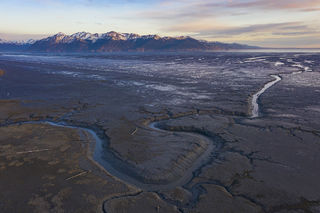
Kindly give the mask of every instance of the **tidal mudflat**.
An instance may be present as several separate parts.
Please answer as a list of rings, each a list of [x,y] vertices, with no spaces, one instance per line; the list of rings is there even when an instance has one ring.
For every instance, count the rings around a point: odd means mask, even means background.
[[[56,55],[0,53],[0,212],[6,212],[181,212],[320,212],[320,54],[314,53],[169,53],[83,54]]]

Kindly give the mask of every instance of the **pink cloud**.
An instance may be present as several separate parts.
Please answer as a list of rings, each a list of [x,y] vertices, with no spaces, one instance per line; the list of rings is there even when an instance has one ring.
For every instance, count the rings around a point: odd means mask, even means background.
[[[237,7],[246,8],[250,7],[266,9],[277,9],[275,10],[282,9],[312,9],[312,8],[320,6],[320,1],[318,0],[268,0],[256,0],[252,1],[240,2],[235,2],[233,1],[226,4],[230,7]]]

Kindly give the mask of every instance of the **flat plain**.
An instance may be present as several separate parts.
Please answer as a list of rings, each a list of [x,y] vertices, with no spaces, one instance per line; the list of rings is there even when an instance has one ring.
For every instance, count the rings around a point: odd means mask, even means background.
[[[320,55],[316,53],[232,53],[150,53],[53,55],[49,54],[0,54],[0,212],[106,212],[110,213],[125,212],[182,212],[186,213],[227,212],[320,212]],[[259,107],[258,116],[252,117],[253,104],[252,99],[265,85],[274,80],[273,75],[279,76],[280,80],[261,94],[257,101]]]

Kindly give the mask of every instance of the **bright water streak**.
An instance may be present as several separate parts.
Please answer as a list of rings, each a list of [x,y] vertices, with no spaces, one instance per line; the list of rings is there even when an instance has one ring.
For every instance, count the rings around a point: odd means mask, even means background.
[[[259,116],[259,107],[258,100],[261,95],[268,89],[274,85],[281,80],[281,77],[277,75],[272,75],[270,76],[276,79],[272,81],[265,84],[263,88],[253,95],[252,102],[252,114],[251,118],[255,118]]]

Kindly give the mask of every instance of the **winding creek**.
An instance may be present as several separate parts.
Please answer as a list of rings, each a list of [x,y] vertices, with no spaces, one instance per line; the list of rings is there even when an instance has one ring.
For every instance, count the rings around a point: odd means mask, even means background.
[[[257,118],[260,116],[259,111],[259,97],[270,88],[282,80],[282,78],[279,74],[277,75],[273,74],[275,75],[269,75],[274,78],[274,80],[267,83],[257,92],[252,96],[251,103],[251,118]],[[299,74],[300,74],[304,72],[311,72],[312,70],[310,67],[302,65],[302,64],[297,62],[291,61],[291,62],[295,63],[291,66],[293,67],[297,67],[301,69],[302,70],[296,71],[294,71],[288,74],[294,75]],[[278,62],[277,61],[276,66],[279,66],[283,64],[284,63]]]
[[[127,184],[129,184],[139,188],[143,190],[152,191],[170,189],[187,184],[193,177],[193,172],[200,168],[209,161],[212,154],[214,150],[215,146],[214,142],[209,138],[203,135],[195,133],[183,132],[178,133],[181,134],[192,136],[206,142],[207,148],[195,162],[185,171],[183,176],[171,182],[167,183],[145,183],[139,180],[139,177],[132,173],[130,173],[130,169],[126,166],[125,167],[125,162],[119,162],[122,160],[116,158],[112,153],[105,148],[108,141],[99,137],[97,133],[93,130],[88,128],[77,126],[70,125],[63,122],[41,121],[27,121],[25,122],[21,122],[9,125],[36,124],[45,124],[57,127],[61,127],[65,128],[74,129],[86,132],[90,136],[89,140],[95,145],[91,146],[89,145],[93,160],[101,166],[111,175],[119,179]],[[155,131],[166,132],[168,130],[163,130],[158,127],[157,122],[153,122],[149,124],[149,128]]]
[[[174,131],[162,129],[159,125],[160,121],[152,122],[147,126],[153,131],[164,132],[177,133],[194,137],[205,142],[207,148],[193,163],[184,173],[182,176],[173,181],[166,183],[146,183],[139,178],[129,167],[126,163],[117,158],[113,153],[106,148],[109,142],[107,138],[101,138],[95,130],[81,126],[71,125],[64,122],[42,121],[27,121],[25,122],[20,122],[13,125],[30,124],[45,124],[53,126],[74,129],[78,130],[79,132],[84,131],[90,136],[90,138],[86,137],[93,143],[90,147],[90,151],[92,159],[106,170],[108,173],[126,183],[147,191],[153,191],[170,189],[187,184],[194,177],[194,172],[200,169],[212,159],[214,153],[219,145],[218,142],[200,133],[181,131]],[[281,80],[281,77],[277,75],[271,75],[276,79],[265,84],[263,88],[253,95],[252,102],[252,117],[255,118],[259,116],[259,108],[258,99],[266,90],[274,85]]]
[[[45,124],[60,127],[74,129],[86,132],[90,136],[89,140],[93,142],[90,149],[92,159],[105,169],[110,174],[126,183],[137,187],[143,190],[152,191],[170,189],[187,184],[194,177],[194,173],[208,163],[213,158],[214,152],[218,150],[219,148],[218,142],[213,139],[201,133],[182,131],[173,131],[164,129],[160,127],[159,122],[153,122],[148,125],[149,129],[154,131],[163,132],[177,133],[194,137],[205,142],[207,147],[205,151],[201,154],[185,172],[182,176],[173,181],[166,183],[146,183],[140,179],[134,172],[130,171],[129,166],[114,155],[111,151],[106,148],[109,142],[107,138],[100,137],[98,132],[92,129],[80,126],[72,125],[63,122],[41,121],[24,122],[16,123],[16,125],[23,124]],[[252,97],[250,109],[251,109],[251,118],[256,118],[260,116],[259,109],[259,97],[270,88],[283,79],[279,75],[269,75],[275,79],[267,83],[257,92]]]

